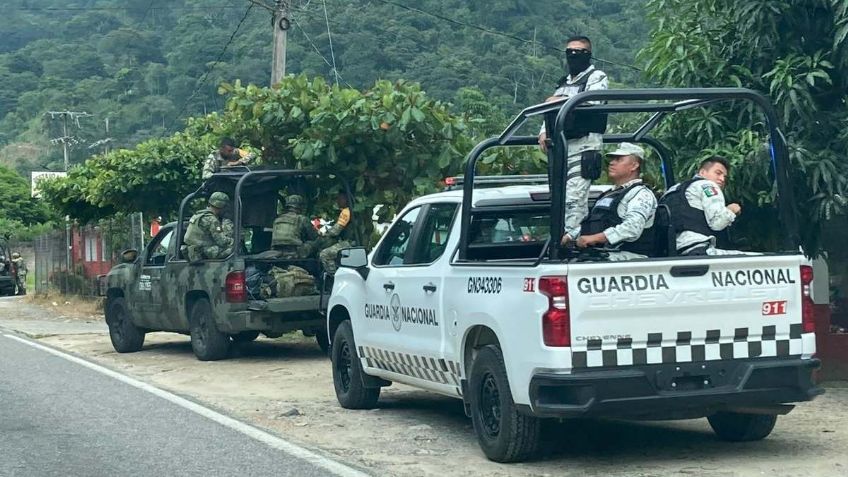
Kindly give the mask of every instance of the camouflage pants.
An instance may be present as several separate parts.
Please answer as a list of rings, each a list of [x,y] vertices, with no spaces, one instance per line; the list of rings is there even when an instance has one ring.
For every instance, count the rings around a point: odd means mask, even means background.
[[[319,253],[319,258],[325,272],[333,276],[337,269],[336,257],[339,251],[352,245],[349,241],[341,241],[324,249]]]
[[[589,215],[588,204],[591,181],[581,176],[582,170],[581,164],[582,154],[588,151],[598,151],[602,149],[602,136],[593,133],[588,136],[568,141],[567,174],[565,205],[564,232],[576,238],[579,233],[581,222]]]
[[[190,262],[194,262],[206,259],[217,259],[224,258],[232,254],[233,249],[232,246],[228,247],[223,247],[216,245],[206,245],[202,246],[187,246],[187,257]]]

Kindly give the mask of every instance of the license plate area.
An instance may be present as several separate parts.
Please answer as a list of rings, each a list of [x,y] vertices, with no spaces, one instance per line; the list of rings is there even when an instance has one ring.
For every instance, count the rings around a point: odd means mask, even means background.
[[[698,391],[732,385],[732,370],[725,364],[690,363],[667,366],[655,372],[655,385],[659,391],[676,392]]]

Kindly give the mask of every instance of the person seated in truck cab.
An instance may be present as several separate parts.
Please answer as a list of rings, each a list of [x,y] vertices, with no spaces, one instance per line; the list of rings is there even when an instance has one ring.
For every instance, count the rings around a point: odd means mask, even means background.
[[[609,160],[608,176],[615,186],[599,196],[586,220],[581,224],[581,232],[576,241],[578,248],[601,247],[614,249],[609,254],[609,260],[616,261],[644,258],[652,254],[655,249],[655,236],[653,228],[657,204],[656,196],[641,180],[641,169],[645,154],[642,148],[634,144],[622,142],[616,150],[607,154]],[[563,245],[570,243],[567,234],[563,239]]]
[[[660,200],[660,204],[664,204],[669,208],[671,221],[676,233],[676,246],[678,255],[718,255],[741,254],[744,252],[716,248],[716,241],[724,236],[727,230],[741,212],[741,205],[734,203],[727,205],[722,191],[730,170],[730,164],[726,158],[719,156],[712,156],[701,162],[698,173],[691,179],[680,183],[669,189]]]

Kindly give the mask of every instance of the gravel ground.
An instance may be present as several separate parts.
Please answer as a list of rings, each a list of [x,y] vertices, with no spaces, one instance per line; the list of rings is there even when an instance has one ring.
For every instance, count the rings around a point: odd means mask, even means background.
[[[339,407],[334,396],[329,362],[310,338],[262,339],[235,349],[230,360],[203,364],[195,359],[186,336],[161,333],[149,334],[142,352],[121,355],[114,352],[100,322],[87,333],[63,332],[64,320],[55,320],[55,311],[17,301],[0,300],[0,326],[16,330],[16,322],[46,322],[44,334],[31,327],[27,333],[47,344],[90,359],[170,391],[185,395],[309,447],[319,448],[353,464],[373,470],[376,475],[419,476],[568,476],[572,475],[683,476],[841,476],[848,475],[848,382],[826,383],[826,394],[780,418],[772,436],[761,442],[734,444],[716,440],[705,419],[669,422],[569,421],[547,425],[544,456],[533,462],[510,465],[493,464],[483,456],[459,401],[398,385],[385,389],[376,411],[348,411]]]

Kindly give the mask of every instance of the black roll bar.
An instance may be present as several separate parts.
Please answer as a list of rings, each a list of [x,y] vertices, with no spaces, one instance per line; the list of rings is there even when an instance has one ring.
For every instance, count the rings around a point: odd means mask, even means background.
[[[327,174],[311,170],[279,170],[270,169],[251,171],[243,174],[233,173],[224,173],[228,176],[241,176],[236,184],[233,201],[234,243],[240,244],[242,230],[241,223],[241,193],[249,179],[260,177],[314,177],[331,176]],[[176,231],[177,237],[176,253],[179,253],[179,249],[182,244],[185,210],[190,201],[198,196],[208,192],[209,185],[207,181],[194,192],[189,194],[181,201]],[[348,198],[348,206],[353,210],[355,204],[353,195],[348,182],[339,175],[334,178],[341,183]],[[358,230],[354,228],[357,242],[362,243]],[[234,254],[238,253],[239,247],[234,247]]]
[[[623,90],[590,90],[561,100],[528,107],[519,114],[499,137],[484,140],[473,149],[467,158],[462,208],[459,260],[467,260],[467,232],[470,225],[476,164],[484,150],[497,146],[534,145],[537,137],[515,135],[530,117],[545,115],[550,119],[556,113],[553,130],[548,136],[552,141],[548,156],[551,194],[551,243],[559,243],[564,232],[565,163],[567,159],[567,141],[564,131],[566,117],[580,107],[599,113],[642,112],[655,112],[635,133],[605,136],[604,142],[625,141],[642,142],[654,147],[662,158],[664,179],[668,188],[675,181],[668,152],[659,142],[647,135],[667,114],[724,101],[740,100],[749,101],[759,106],[765,117],[769,134],[772,171],[777,185],[779,214],[786,231],[784,237],[786,249],[798,249],[800,242],[797,215],[789,173],[788,149],[775,111],[766,95],[746,88],[661,88]],[[552,259],[559,259],[559,247],[549,247]],[[620,101],[635,101],[638,103],[624,103]],[[597,104],[582,106],[590,102]]]

